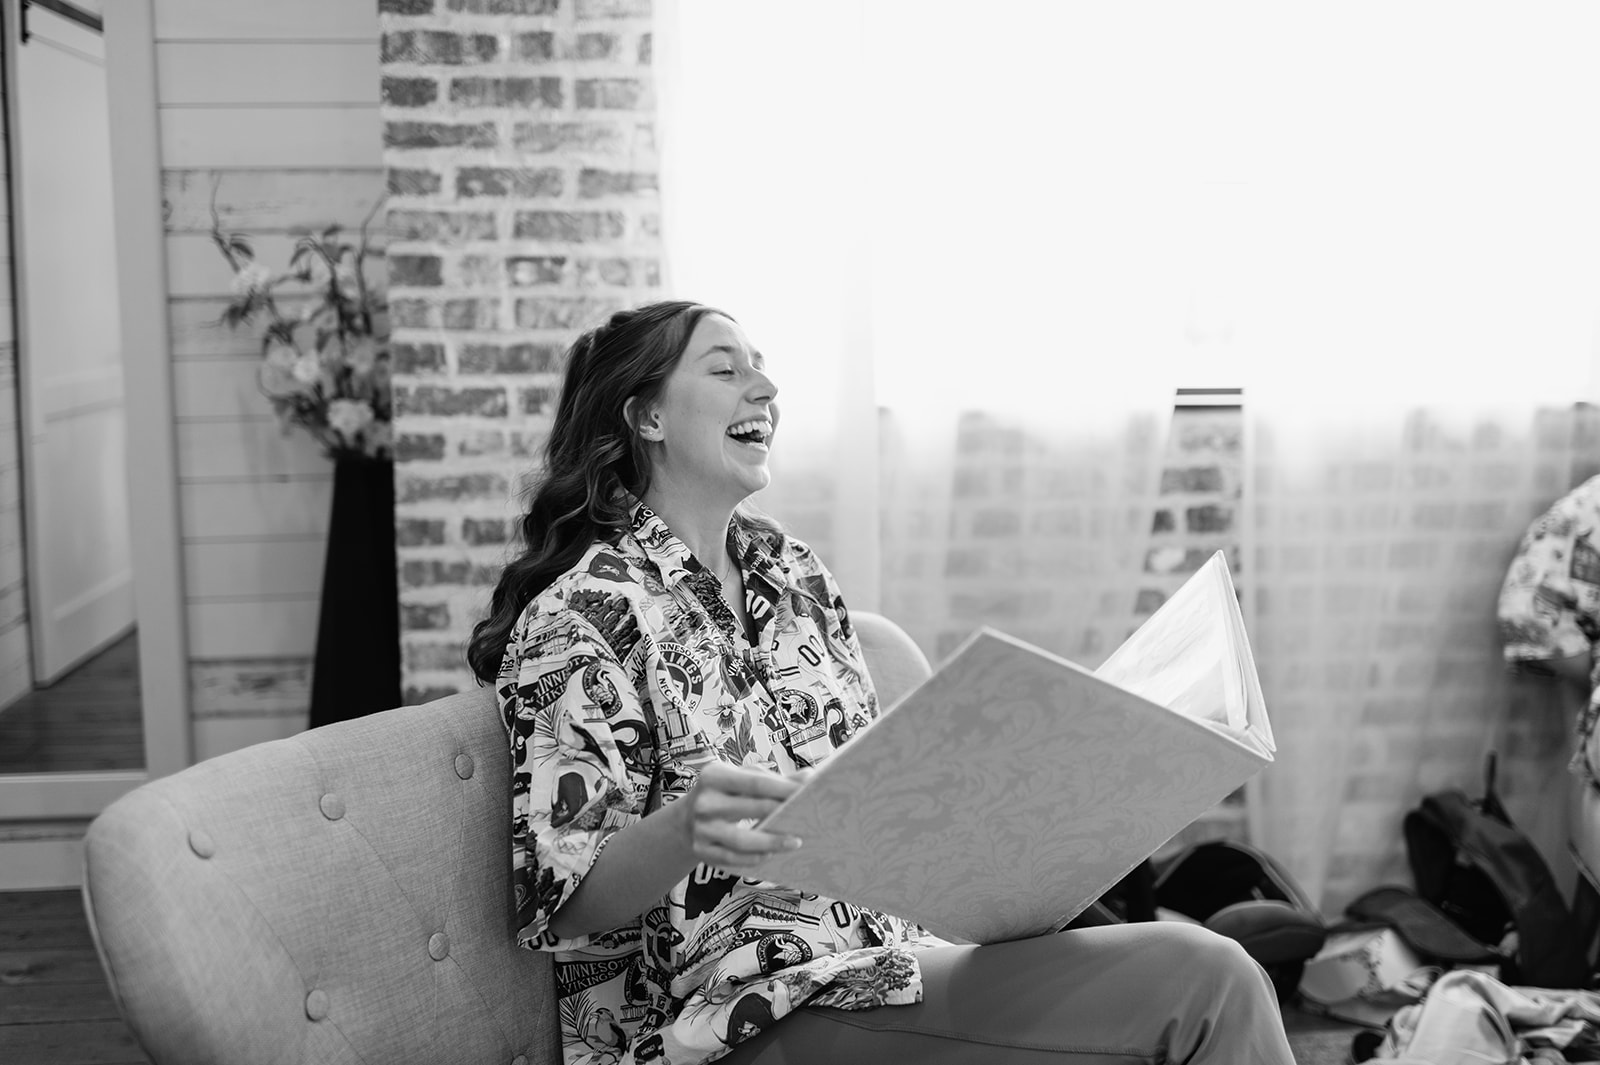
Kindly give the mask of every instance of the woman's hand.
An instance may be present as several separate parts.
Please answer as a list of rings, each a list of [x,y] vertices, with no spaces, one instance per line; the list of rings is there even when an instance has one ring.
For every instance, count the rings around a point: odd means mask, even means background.
[[[713,761],[702,769],[693,788],[678,802],[684,809],[690,848],[696,861],[731,871],[753,868],[775,853],[796,849],[802,844],[798,838],[770,833],[751,827],[744,822],[764,820],[810,776],[809,769],[788,778],[775,773]]]

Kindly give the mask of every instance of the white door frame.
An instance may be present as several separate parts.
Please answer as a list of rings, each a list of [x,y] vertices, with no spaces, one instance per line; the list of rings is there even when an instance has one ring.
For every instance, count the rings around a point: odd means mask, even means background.
[[[115,225],[124,353],[130,524],[139,638],[139,665],[146,769],[139,771],[0,775],[0,818],[10,821],[91,819],[118,796],[142,784],[186,767],[191,761],[187,651],[168,316],[152,0],[116,0],[103,6],[114,184]],[[18,864],[0,860],[0,888],[73,885],[76,879],[61,883],[62,861],[37,863],[34,881],[26,869],[2,872]],[[17,0],[4,0],[9,29],[17,26]],[[81,840],[60,840],[58,851],[81,853]],[[39,842],[19,845],[37,851]]]

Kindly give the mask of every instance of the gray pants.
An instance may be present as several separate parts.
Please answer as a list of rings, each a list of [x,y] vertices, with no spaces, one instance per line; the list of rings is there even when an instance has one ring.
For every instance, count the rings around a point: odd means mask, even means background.
[[[726,1065],[875,1065],[969,1063],[1093,1065],[1139,1063],[1209,1065],[1294,1065],[1273,988],[1264,971],[1233,941],[1195,926],[1168,921],[1088,928],[995,945],[938,948],[920,952],[924,995],[920,1004],[850,1012],[824,1007],[799,1009],[719,1060]]]

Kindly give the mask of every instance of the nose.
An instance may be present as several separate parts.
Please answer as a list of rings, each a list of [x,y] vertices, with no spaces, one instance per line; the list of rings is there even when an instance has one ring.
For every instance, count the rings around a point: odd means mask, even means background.
[[[751,368],[751,380],[750,397],[753,402],[770,402],[776,398],[778,391],[776,384],[764,370]]]

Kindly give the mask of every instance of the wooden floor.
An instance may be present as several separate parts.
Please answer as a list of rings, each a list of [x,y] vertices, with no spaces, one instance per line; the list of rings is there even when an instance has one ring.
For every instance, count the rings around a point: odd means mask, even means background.
[[[0,710],[0,773],[93,771],[142,769],[144,757],[137,635],[136,629],[47,688],[36,690]]]
[[[0,892],[0,1063],[7,1065],[130,1065],[149,1062],[118,1014],[98,963],[77,890]],[[1355,1028],[1289,1010],[1285,1018],[1297,1065],[1343,1065]]]
[[[149,1061],[119,1017],[95,953],[77,890],[0,892],[0,1061],[9,1065],[130,1065]]]

